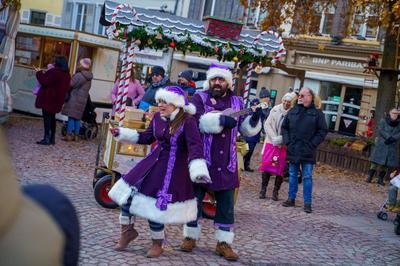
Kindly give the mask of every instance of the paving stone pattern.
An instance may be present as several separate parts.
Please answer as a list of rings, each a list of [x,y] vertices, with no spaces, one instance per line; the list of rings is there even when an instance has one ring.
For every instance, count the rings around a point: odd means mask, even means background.
[[[14,114],[5,126],[7,138],[14,165],[21,184],[40,183],[50,183],[68,195],[74,204],[79,214],[81,227],[81,242],[80,265],[246,265],[314,264],[319,265],[400,265],[400,237],[394,234],[392,221],[395,215],[389,214],[389,221],[381,221],[376,218],[376,213],[386,196],[386,188],[376,188],[376,184],[366,184],[363,180],[351,178],[348,176],[328,177],[321,173],[314,177],[314,193],[313,214],[307,214],[302,211],[301,185],[295,208],[285,208],[280,205],[287,196],[288,183],[284,183],[281,190],[279,203],[270,200],[273,181],[268,189],[268,197],[265,201],[258,199],[260,173],[243,173],[236,213],[235,240],[233,246],[240,256],[239,262],[230,263],[213,254],[215,248],[214,231],[211,220],[202,220],[203,229],[201,239],[193,253],[183,253],[178,250],[182,235],[182,226],[170,225],[166,227],[167,239],[164,256],[152,260],[145,257],[150,241],[147,221],[138,217],[136,225],[140,235],[137,240],[131,244],[126,252],[116,252],[112,249],[119,235],[118,210],[104,209],[96,203],[93,196],[92,181],[97,145],[96,141],[63,142],[59,133],[54,146],[41,146],[34,143],[42,137],[42,119]],[[257,147],[252,166],[257,167],[260,147]],[[60,133],[61,123],[58,127]]]

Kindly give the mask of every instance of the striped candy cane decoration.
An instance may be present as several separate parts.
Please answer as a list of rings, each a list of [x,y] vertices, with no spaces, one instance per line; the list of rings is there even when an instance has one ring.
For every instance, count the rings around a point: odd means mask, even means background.
[[[127,64],[125,76],[124,80],[123,93],[121,103],[121,105],[119,109],[119,126],[122,126],[123,119],[125,118],[126,105],[128,92],[129,85],[131,73],[131,71],[133,63],[134,53],[135,43],[131,42],[128,49]]]
[[[286,50],[284,46],[283,41],[279,33],[272,31],[264,31],[257,35],[253,42],[253,44],[254,44],[258,43],[261,38],[262,35],[269,34],[273,35],[278,39],[279,43],[279,47],[277,53],[271,61],[272,64],[275,64],[282,56],[286,54]]]
[[[128,57],[127,48],[127,43],[125,40],[122,44],[121,53],[121,70],[119,78],[119,82],[118,86],[117,97],[115,105],[116,105],[115,109],[115,113],[119,113],[120,108],[121,104],[121,101],[123,93],[123,89],[124,81],[126,73],[127,63],[127,55]]]
[[[107,30],[107,34],[110,39],[115,38],[116,38],[119,36],[120,32],[117,28],[116,24],[117,22],[117,18],[118,14],[122,8],[128,8],[131,12],[133,15],[132,21],[133,20],[137,21],[138,19],[138,15],[136,11],[131,5],[127,4],[121,4],[117,6],[113,12],[111,19],[111,24]]]
[[[251,63],[248,65],[246,79],[245,83],[244,94],[243,93],[244,102],[245,106],[248,106],[250,90],[250,87],[251,75],[253,71],[255,63]]]
[[[236,89],[238,77],[237,75],[238,71],[238,64],[236,61],[232,72],[234,78],[233,79],[233,83],[232,85],[233,89]]]

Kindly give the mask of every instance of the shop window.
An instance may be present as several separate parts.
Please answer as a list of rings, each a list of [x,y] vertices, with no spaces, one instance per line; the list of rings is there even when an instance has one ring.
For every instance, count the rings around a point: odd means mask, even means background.
[[[325,13],[324,18],[322,32],[324,34],[332,34],[333,19],[334,15],[333,13]]]
[[[42,38],[40,37],[31,36],[25,35],[17,35],[16,39],[15,62],[18,64],[30,66],[36,66],[38,67],[40,63],[40,50]]]
[[[71,44],[66,42],[50,39],[46,39],[44,45],[43,54],[42,67],[46,67],[48,63],[53,63],[56,56],[65,56],[68,60],[70,53],[70,48]]]
[[[46,17],[46,12],[32,11],[31,10],[30,22],[31,24],[38,25],[45,25]]]
[[[323,106],[323,110],[328,127],[329,130],[335,130],[335,127],[338,114],[339,106],[341,99],[340,99],[342,87],[340,84],[331,82],[321,82],[320,92],[320,96],[322,100]]]
[[[366,30],[365,37],[368,38],[376,38],[378,33],[378,17],[376,16],[369,16],[366,25]]]
[[[85,30],[86,18],[87,17],[86,15],[87,5],[85,4],[78,4],[77,14],[76,18],[75,29],[78,30],[83,31]]]

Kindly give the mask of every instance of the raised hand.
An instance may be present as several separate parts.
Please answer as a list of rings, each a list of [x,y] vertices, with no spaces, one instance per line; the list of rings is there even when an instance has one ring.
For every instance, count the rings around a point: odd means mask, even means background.
[[[110,130],[112,135],[115,137],[118,137],[120,135],[120,131],[119,128],[111,128]]]

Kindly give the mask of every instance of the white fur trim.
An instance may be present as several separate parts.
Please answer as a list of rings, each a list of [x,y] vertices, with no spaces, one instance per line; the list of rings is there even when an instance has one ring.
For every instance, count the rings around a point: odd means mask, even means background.
[[[215,239],[219,242],[224,242],[228,244],[232,244],[234,239],[234,233],[232,232],[225,231],[218,229],[215,232]]]
[[[203,88],[207,90],[208,88],[209,90],[209,81],[214,78],[217,77],[221,77],[225,79],[228,84],[228,86],[232,91],[233,89],[233,85],[232,87],[233,81],[233,76],[231,71],[229,70],[224,69],[220,68],[210,68],[207,72],[207,79],[204,83]]]
[[[120,212],[119,219],[120,224],[125,225],[127,225],[134,224],[134,220],[133,222],[134,216],[123,216]]]
[[[156,207],[156,199],[145,195],[141,193],[137,193],[133,196],[131,205],[129,210],[131,214],[132,214],[151,220],[151,221],[163,224],[180,224],[185,223],[196,220],[197,216],[197,202],[196,198],[195,198],[181,202],[169,203],[166,210],[162,211]]]
[[[178,113],[179,113],[180,108],[176,108],[170,115],[169,117],[171,121],[173,121]]]
[[[188,103],[190,104],[184,106],[183,109],[186,113],[193,115],[196,114],[196,110],[197,112],[195,105],[191,104],[193,103]]]
[[[205,176],[210,177],[209,171],[208,170],[206,161],[203,159],[193,159],[195,160],[191,160],[189,164],[189,171],[192,182],[196,182],[197,178],[200,177]]]
[[[185,97],[176,93],[169,91],[165,89],[160,89],[156,91],[155,100],[157,101],[162,100],[166,102],[167,103],[172,104],[177,107],[184,107],[185,105]]]
[[[121,142],[131,144],[136,144],[139,139],[139,134],[136,130],[132,129],[119,127],[119,136],[114,138],[119,142]]]
[[[270,139],[272,139],[272,143],[274,146],[281,145],[283,143],[283,139],[282,135],[277,135],[279,136],[274,136]]]
[[[183,235],[186,239],[186,237],[196,240],[200,240],[199,239],[201,232],[201,225],[197,224],[199,225],[196,227],[190,227],[185,224],[184,227],[183,231]]]
[[[132,192],[132,189],[121,177],[113,186],[109,192],[108,191],[108,196],[116,203],[120,206],[126,204]]]
[[[241,132],[243,136],[248,137],[254,136],[260,132],[262,128],[261,123],[261,119],[258,121],[256,126],[254,127],[251,126],[250,123],[251,116],[247,116],[241,124],[240,128],[240,132]]]
[[[150,230],[150,235],[151,239],[156,240],[161,240],[165,239],[165,234],[164,230],[158,231],[156,231]]]
[[[199,120],[199,127],[201,132],[203,133],[218,134],[222,132],[223,128],[220,124],[220,118],[221,114],[219,113],[214,113],[210,112],[202,115]]]

